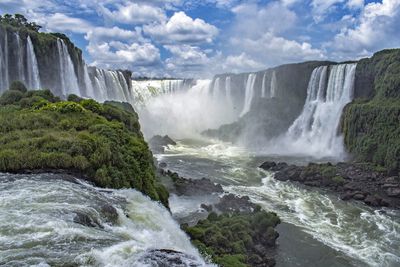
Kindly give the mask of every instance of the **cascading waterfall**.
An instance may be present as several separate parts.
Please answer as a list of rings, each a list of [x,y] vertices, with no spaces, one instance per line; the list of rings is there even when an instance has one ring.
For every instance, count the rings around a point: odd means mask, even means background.
[[[41,88],[40,81],[39,70],[37,61],[35,53],[30,36],[28,36],[27,39],[27,70],[28,78],[27,76],[28,87],[32,89],[37,89]]]
[[[277,88],[277,84],[276,73],[277,72],[273,71],[271,79],[270,92],[269,97],[272,98],[276,96],[276,93],[278,89]]]
[[[317,157],[333,157],[340,158],[345,155],[345,151],[342,138],[338,133],[338,127],[344,106],[351,101],[354,87],[356,64],[342,64],[330,66],[322,66],[315,69],[312,74],[309,83],[307,91],[307,98],[302,112],[289,129],[286,135],[283,139],[284,145],[287,149],[284,153],[299,154],[308,154]]]
[[[231,78],[229,75],[227,78],[226,76],[225,85],[225,89],[226,97],[228,102],[228,106],[229,108],[233,108],[233,100],[232,93],[231,82]]]
[[[84,68],[84,80],[86,91],[86,96],[90,98],[96,98],[95,91],[94,92],[94,87],[90,78],[88,70],[88,67],[85,63],[83,70]]]
[[[59,58],[60,76],[61,84],[61,88],[63,96],[68,96],[66,95],[72,94],[81,95],[79,89],[78,81],[72,60],[68,51],[68,49],[63,40],[57,38],[57,46]]]
[[[14,34],[16,41],[17,45],[16,49],[17,59],[17,79],[23,82],[25,82],[26,81],[24,71],[23,61],[23,57],[21,41],[20,37],[18,32],[15,32]]]
[[[0,93],[3,89],[4,90],[9,88],[9,77],[8,52],[8,35],[6,32],[4,39],[4,43],[0,48],[0,73],[1,77],[0,78]]]
[[[219,97],[220,93],[220,79],[219,77],[215,79],[212,92],[214,98],[217,99]]]
[[[252,101],[254,96],[254,87],[256,78],[256,74],[252,73],[248,75],[248,78],[246,83],[245,98],[244,105],[242,111],[240,115],[241,116],[245,115],[250,110]]]
[[[262,88],[261,97],[264,98],[266,97],[266,77],[267,73],[265,72],[263,76],[262,84]]]

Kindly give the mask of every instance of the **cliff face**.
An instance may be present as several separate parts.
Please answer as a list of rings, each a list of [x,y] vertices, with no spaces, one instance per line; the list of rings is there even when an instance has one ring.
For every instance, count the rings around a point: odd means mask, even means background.
[[[132,97],[129,92],[131,88],[131,72],[127,71],[110,71],[94,68],[94,71],[90,71],[82,56],[82,51],[71,42],[68,37],[63,34],[55,33],[39,33],[28,29],[24,27],[16,28],[8,25],[0,24],[0,92],[7,90],[12,81],[21,81],[30,89],[48,88],[55,94],[64,97],[71,93],[86,97],[93,98],[102,101],[108,100],[133,101]],[[37,83],[32,81],[37,79]]]
[[[354,156],[356,160],[368,161],[385,166],[392,174],[398,174],[400,166],[400,55],[400,49],[387,50],[381,51],[370,58],[361,60],[357,66],[356,72],[355,89],[355,100],[345,108],[342,118],[342,127],[345,137],[345,143],[347,148]]]
[[[314,61],[295,64],[289,64],[280,66],[260,72],[255,73],[254,90],[254,95],[248,113],[240,117],[237,122],[222,126],[216,130],[208,130],[204,134],[227,141],[231,141],[235,142],[239,141],[248,145],[256,145],[271,137],[277,136],[285,132],[302,111],[307,95],[307,89],[311,74],[314,69],[319,66],[335,64],[331,62],[324,62]],[[249,73],[235,75],[229,74],[219,75],[215,77],[213,83],[219,78],[223,88],[228,77],[230,77],[232,86],[232,96],[235,107],[238,111],[243,110],[245,96]]]

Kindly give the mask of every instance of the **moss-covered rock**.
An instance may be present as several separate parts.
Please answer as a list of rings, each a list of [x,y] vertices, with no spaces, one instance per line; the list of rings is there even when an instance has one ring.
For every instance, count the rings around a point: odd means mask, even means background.
[[[196,226],[190,227],[184,224],[183,228],[189,235],[194,243],[203,255],[211,257],[213,261],[221,266],[226,267],[257,266],[274,266],[275,262],[270,254],[279,235],[274,228],[280,221],[276,214],[263,211],[258,207],[256,211],[249,213],[232,212],[219,215],[215,213],[211,213],[207,219],[200,221]]]
[[[48,91],[30,91],[23,93],[15,90],[6,92],[0,99],[0,171],[7,172],[17,172],[25,170],[69,170],[83,175],[98,186],[114,188],[134,188],[146,194],[155,200],[160,200],[164,205],[168,206],[168,193],[165,189],[156,179],[152,155],[141,133],[137,115],[131,107],[127,108],[127,104],[100,104],[92,100],[82,100],[78,102],[62,101],[55,97]],[[11,98],[10,94],[15,94]]]

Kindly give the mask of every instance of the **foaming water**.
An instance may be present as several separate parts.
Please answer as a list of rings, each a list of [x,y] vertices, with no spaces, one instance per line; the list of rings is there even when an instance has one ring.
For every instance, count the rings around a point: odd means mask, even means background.
[[[0,205],[0,265],[11,266],[63,266],[68,265],[91,266],[165,266],[172,258],[177,257],[183,262],[180,266],[207,266],[196,250],[165,208],[135,190],[105,190],[94,187],[78,180],[69,181],[61,179],[56,175],[49,174],[33,175],[22,175],[0,174],[0,190],[1,194]],[[104,210],[110,210],[110,205],[118,213],[118,220],[112,221]]]
[[[400,244],[400,232],[399,213],[391,210],[373,210],[362,205],[351,202],[342,202],[334,196],[330,196],[318,191],[307,190],[288,182],[281,182],[273,179],[273,174],[267,173],[262,182],[262,186],[227,186],[226,190],[242,195],[248,195],[254,202],[259,204],[267,210],[275,211],[284,221],[300,227],[316,239],[325,244],[369,266],[398,266],[400,259],[398,248]]]
[[[286,237],[278,240],[278,266],[400,266],[400,254],[398,250],[400,243],[400,216],[399,212],[387,209],[381,210],[374,210],[360,203],[341,201],[338,197],[316,189],[309,190],[292,182],[281,182],[273,179],[273,173],[268,173],[257,168],[265,159],[256,157],[242,149],[225,143],[184,141],[175,146],[169,147],[165,154],[156,156],[162,161],[167,162],[168,168],[185,176],[195,178],[207,177],[224,185],[226,191],[236,194],[249,196],[253,202],[260,204],[266,210],[276,212],[288,226],[284,226],[282,231],[290,231],[290,237],[286,232],[281,235]],[[183,206],[188,207],[194,210],[198,209],[199,203],[195,201],[173,199],[172,204],[177,206],[176,211],[178,218]],[[300,159],[279,158],[275,155],[274,160],[292,161],[298,163]],[[302,242],[292,238],[307,238],[307,243]],[[310,258],[317,258],[319,262],[309,262]],[[285,251],[280,251],[279,247],[290,249]]]

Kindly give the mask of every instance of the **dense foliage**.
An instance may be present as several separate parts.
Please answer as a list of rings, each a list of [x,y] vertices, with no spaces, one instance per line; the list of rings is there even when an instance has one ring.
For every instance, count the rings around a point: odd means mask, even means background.
[[[7,25],[9,25],[16,28],[24,28],[28,29],[32,31],[38,32],[41,28],[42,27],[33,22],[28,22],[26,18],[23,15],[19,14],[12,15],[10,14],[6,14],[3,16],[0,15],[0,24]]]
[[[0,98],[0,171],[7,172],[16,172],[28,169],[41,169],[45,170],[64,169],[82,174],[99,186],[115,188],[134,188],[167,205],[168,201],[168,193],[163,186],[156,181],[152,155],[141,133],[137,115],[130,105],[111,102],[103,105],[89,99],[76,99],[78,102],[68,101],[61,101],[48,90],[31,91],[27,92],[23,90],[7,90]],[[18,84],[13,84],[11,88],[16,88]]]
[[[345,143],[350,152],[355,155],[357,160],[373,162],[373,163],[384,166],[393,174],[397,174],[400,169],[400,63],[400,49],[394,49],[392,50],[385,50],[377,53],[371,58],[362,60],[357,64],[355,93],[358,98],[346,107],[343,114],[343,122],[342,126],[345,137]]]
[[[274,266],[274,261],[269,256],[270,249],[274,247],[276,239],[278,235],[274,228],[280,221],[276,214],[263,211],[259,208],[254,213],[241,213],[237,212],[219,215],[215,213],[211,213],[207,219],[201,221],[194,227],[183,226],[184,230],[188,233],[191,238],[193,243],[197,246],[203,255],[211,257],[214,262],[224,267],[268,266]]]

